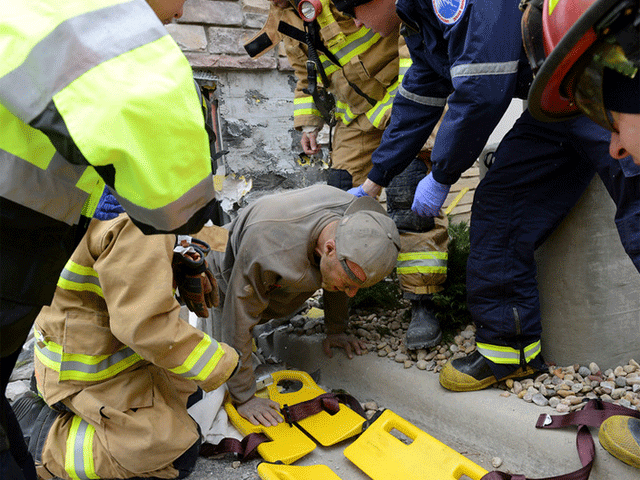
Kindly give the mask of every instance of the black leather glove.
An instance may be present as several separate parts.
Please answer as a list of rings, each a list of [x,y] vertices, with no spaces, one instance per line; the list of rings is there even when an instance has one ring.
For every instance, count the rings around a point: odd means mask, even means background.
[[[179,299],[191,311],[204,318],[209,316],[209,308],[219,306],[219,297],[217,283],[211,272],[205,259],[210,250],[210,246],[203,241],[192,237],[189,241],[184,239],[177,243],[174,252],[172,264],[174,279],[174,288],[176,288]]]

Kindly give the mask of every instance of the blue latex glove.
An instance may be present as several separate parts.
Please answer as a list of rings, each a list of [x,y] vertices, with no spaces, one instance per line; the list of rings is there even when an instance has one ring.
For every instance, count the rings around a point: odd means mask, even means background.
[[[119,203],[106,186],[104,190],[93,217],[105,221],[117,217],[120,213],[124,212],[124,208]]]
[[[421,216],[426,217],[434,217],[438,216],[441,208],[450,190],[451,186],[442,184],[434,180],[430,172],[426,177],[419,182],[417,186],[412,207],[412,211]]]
[[[350,189],[346,192],[355,196],[356,197],[362,197],[367,196],[366,192],[363,190],[362,186],[358,186]]]

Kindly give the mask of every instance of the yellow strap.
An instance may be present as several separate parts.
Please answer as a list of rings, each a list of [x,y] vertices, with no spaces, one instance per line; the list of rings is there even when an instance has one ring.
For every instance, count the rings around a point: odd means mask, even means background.
[[[459,193],[452,202],[447,208],[444,213],[447,215],[451,212],[463,197],[469,190],[469,188],[465,186]]]

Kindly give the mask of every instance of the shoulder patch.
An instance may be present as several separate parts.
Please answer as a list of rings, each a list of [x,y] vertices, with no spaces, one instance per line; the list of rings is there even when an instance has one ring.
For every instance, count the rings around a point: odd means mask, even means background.
[[[455,24],[460,18],[466,7],[467,0],[432,0],[432,3],[435,13],[440,21],[446,24]]]

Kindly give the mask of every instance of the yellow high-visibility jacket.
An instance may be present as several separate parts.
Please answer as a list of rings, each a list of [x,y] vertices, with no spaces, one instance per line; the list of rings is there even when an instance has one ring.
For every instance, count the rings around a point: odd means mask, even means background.
[[[73,229],[90,194],[95,191],[99,199],[105,181],[139,228],[146,233],[168,232],[185,233],[197,231],[216,210],[208,138],[190,64],[145,0],[72,0],[61,2],[41,0],[13,4],[0,18],[0,192],[2,267],[2,297],[25,304],[46,304],[53,290],[48,288],[73,249]],[[46,228],[51,241],[36,237]],[[38,281],[44,288],[32,287]]]
[[[213,200],[213,188],[208,140],[191,68],[179,48],[144,0],[73,0],[62,3],[44,0],[17,4],[0,18],[0,58],[0,151],[3,157],[3,183],[13,180],[20,188],[3,187],[2,197],[66,223],[76,220],[87,192],[95,185],[87,177],[97,178],[91,165],[114,191],[120,203],[138,224],[160,232],[170,232],[185,228],[193,215]],[[32,189],[39,191],[37,197],[23,193]],[[199,230],[190,226],[185,232]]]

